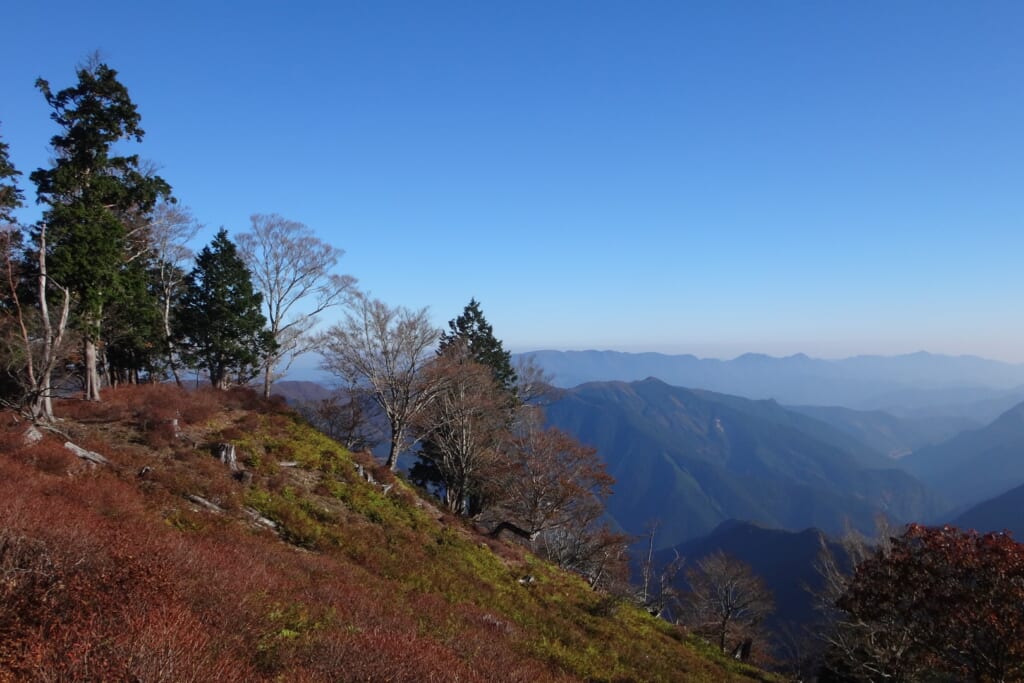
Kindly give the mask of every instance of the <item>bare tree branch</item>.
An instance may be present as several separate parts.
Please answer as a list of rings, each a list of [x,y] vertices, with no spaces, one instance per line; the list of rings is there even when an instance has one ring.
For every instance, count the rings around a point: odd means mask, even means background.
[[[264,396],[269,397],[276,369],[284,363],[283,369],[277,376],[286,371],[294,358],[310,350],[314,344],[310,332],[317,321],[317,315],[328,308],[345,303],[354,290],[355,278],[330,273],[345,252],[319,240],[305,224],[285,219],[277,214],[265,215],[251,215],[251,231],[237,236],[236,240],[240,254],[251,272],[255,285],[263,294],[270,330],[277,344],[277,350],[267,358],[264,370]]]
[[[430,351],[438,339],[440,331],[429,322],[426,308],[415,312],[404,308],[393,308],[378,300],[359,294],[354,297],[353,305],[344,322],[331,328],[320,337],[324,369],[341,378],[350,386],[364,387],[384,412],[392,431],[387,466],[396,469],[398,456],[405,446],[410,424],[430,403],[437,393],[437,387],[427,381],[422,372],[431,357]]]

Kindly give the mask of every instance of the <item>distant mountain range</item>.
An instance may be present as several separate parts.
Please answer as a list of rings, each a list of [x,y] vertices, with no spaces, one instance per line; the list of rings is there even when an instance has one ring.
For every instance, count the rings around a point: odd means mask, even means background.
[[[312,381],[303,381],[287,380],[275,382],[272,388],[273,395],[281,396],[291,404],[319,401],[329,398],[336,393],[320,383]]]
[[[931,487],[956,508],[964,509],[1001,494],[1024,483],[1024,402],[1008,410],[987,426],[963,432],[942,443],[920,449],[900,460],[899,465]]]
[[[758,368],[750,376],[765,381],[773,364],[816,368],[855,361],[873,369],[890,363],[893,383],[922,379],[910,370],[933,367],[932,389],[921,388],[886,394],[888,400],[910,400],[890,412],[808,404],[785,406],[774,400],[756,400],[703,389],[684,389],[653,378],[632,382],[590,382],[565,391],[548,409],[550,421],[597,448],[618,482],[610,506],[611,517],[625,531],[639,535],[649,520],[662,519],[662,542],[672,546],[708,533],[731,517],[792,530],[814,526],[835,534],[848,522],[865,531],[872,530],[874,514],[882,510],[895,521],[950,522],[983,530],[1018,529],[1016,502],[1024,503],[1024,491],[1009,491],[1024,486],[1024,402],[1010,403],[1017,389],[974,388],[958,394],[956,388],[933,388],[941,382],[995,381],[990,372],[994,367],[1006,371],[1001,384],[1016,386],[1018,366],[974,359],[916,355],[886,359],[865,357],[843,361],[816,361],[803,357],[776,359],[748,355],[729,362],[713,361],[740,377],[739,366]],[[619,366],[687,357],[594,352],[554,353],[553,359],[599,358]],[[333,392],[315,382],[278,382],[274,391],[295,402],[323,399]],[[862,382],[882,382],[878,372],[869,371]],[[938,401],[923,409],[919,399],[925,394]]]
[[[971,419],[959,417],[901,417],[882,411],[860,411],[839,407],[813,406],[787,406],[788,409],[822,421],[849,435],[874,450],[894,458],[899,458],[921,448],[942,442],[966,430],[980,428],[982,424]]]
[[[770,401],[753,401],[738,397],[674,387],[654,378],[638,382],[594,382],[575,387],[547,408],[548,420],[596,449],[617,481],[609,507],[610,516],[627,532],[640,535],[649,520],[661,519],[660,542],[667,547],[708,533],[728,518],[750,520],[765,526],[799,530],[813,526],[837,534],[847,523],[870,532],[876,513],[883,512],[898,521],[932,519],[946,507],[926,487],[905,472],[895,469],[891,459],[869,448],[839,429]]]
[[[693,387],[756,399],[773,398],[784,404],[838,406],[866,410],[883,410],[901,416],[958,416],[980,423],[988,422],[1013,405],[1024,400],[1024,366],[968,356],[942,356],[923,352],[897,356],[860,356],[839,360],[814,359],[802,354],[781,358],[749,353],[731,360],[701,359],[694,356],[606,351],[537,351],[521,355],[532,356],[540,366],[553,375],[556,385],[567,388],[591,381],[635,381],[654,376],[671,385]]]

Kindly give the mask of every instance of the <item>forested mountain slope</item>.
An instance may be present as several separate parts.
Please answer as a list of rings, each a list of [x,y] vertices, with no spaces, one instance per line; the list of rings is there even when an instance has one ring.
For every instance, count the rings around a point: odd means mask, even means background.
[[[628,384],[617,382],[585,384],[568,391],[547,409],[549,421],[597,449],[617,483],[608,512],[625,531],[640,535],[649,520],[659,519],[661,545],[669,546],[706,534],[727,519],[749,520],[767,526],[798,530],[816,526],[830,533],[839,532],[847,522],[866,531],[873,529],[875,515],[881,511],[898,521],[930,519],[944,507],[922,484],[901,470],[882,468],[891,462],[828,425],[786,410],[771,401],[758,402],[675,387],[653,379]]]

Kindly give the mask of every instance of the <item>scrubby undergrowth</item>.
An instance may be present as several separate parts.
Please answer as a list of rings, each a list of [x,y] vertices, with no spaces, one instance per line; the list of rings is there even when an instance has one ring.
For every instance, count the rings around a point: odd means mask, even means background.
[[[108,389],[105,403],[58,402],[61,436],[47,432],[39,443],[25,444],[26,424],[3,412],[0,438],[0,681],[455,681],[676,680],[680,681],[773,680],[764,673],[699,652],[678,629],[590,589],[583,581],[544,564],[515,545],[486,538],[441,513],[366,457],[354,455],[309,427],[279,403],[264,402],[248,391],[186,392],[166,385]],[[232,443],[247,477],[234,473],[212,455],[218,443]],[[69,439],[110,459],[111,466],[90,466],[62,446]],[[357,463],[381,484],[365,482]],[[519,583],[525,574],[536,578],[530,586]]]

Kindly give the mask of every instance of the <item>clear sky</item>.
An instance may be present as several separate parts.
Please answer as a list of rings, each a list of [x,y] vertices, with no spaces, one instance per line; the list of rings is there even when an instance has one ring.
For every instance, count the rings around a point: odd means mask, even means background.
[[[24,174],[47,163],[49,137],[56,132],[33,80],[45,76],[56,89],[72,84],[74,66],[95,49],[120,73],[142,115],[147,139],[133,151],[159,164],[178,197],[206,225],[201,244],[221,226],[243,232],[252,213],[278,213],[310,225],[323,239],[347,251],[341,268],[390,305],[429,306],[438,325],[457,315],[472,296],[512,350],[609,348],[731,357],[747,351],[829,357],[924,350],[1024,361],[1024,2],[858,1],[567,2],[563,1],[366,2],[54,2],[25,0],[4,7],[0,78],[0,132]]]

